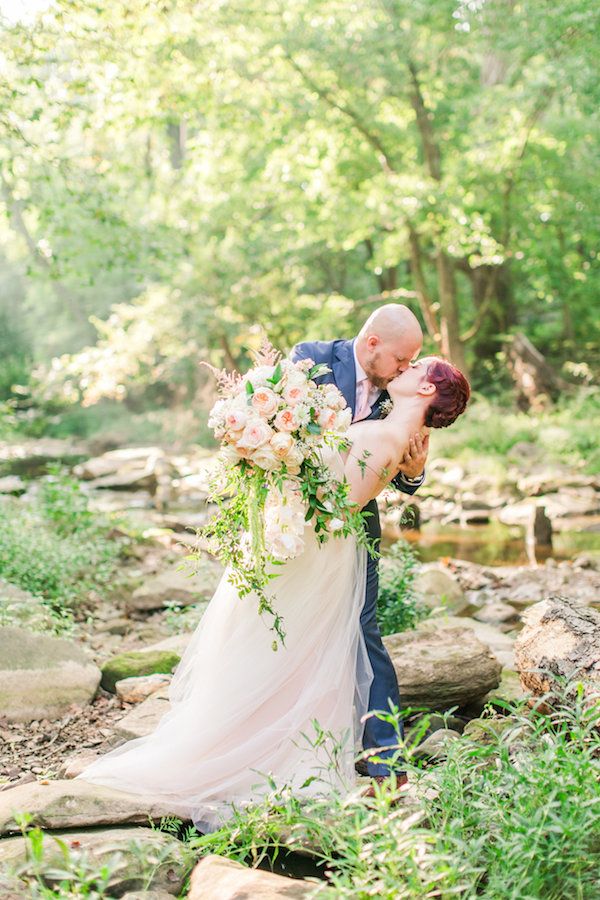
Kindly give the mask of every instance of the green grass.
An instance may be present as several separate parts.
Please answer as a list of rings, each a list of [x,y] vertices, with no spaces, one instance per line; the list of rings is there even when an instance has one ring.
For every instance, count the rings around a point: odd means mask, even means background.
[[[427,819],[421,824],[411,821],[402,805],[393,807],[393,791],[383,786],[371,802],[357,795],[302,801],[286,790],[274,791],[268,801],[234,817],[228,825],[210,835],[189,838],[192,846],[200,853],[216,852],[251,865],[262,865],[289,850],[300,851],[306,843],[329,875],[316,897],[394,900],[420,900],[427,897],[500,900],[598,900],[600,889],[600,700],[591,708],[580,694],[566,691],[551,716],[525,707],[507,707],[508,717],[499,717],[488,707],[490,727],[483,741],[468,735],[446,745],[446,760],[426,767],[413,761],[414,746],[404,747],[405,765],[416,784]]]
[[[0,577],[30,592],[44,601],[58,615],[74,611],[86,600],[90,592],[105,590],[113,581],[121,548],[120,543],[109,536],[111,524],[108,520],[91,512],[79,483],[54,468],[49,476],[41,482],[39,491],[30,502],[5,497],[0,504]]]

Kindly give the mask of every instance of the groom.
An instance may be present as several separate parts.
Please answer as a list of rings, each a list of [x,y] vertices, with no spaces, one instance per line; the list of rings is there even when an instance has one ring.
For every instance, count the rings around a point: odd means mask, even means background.
[[[327,364],[332,371],[315,379],[318,384],[334,383],[343,394],[353,414],[352,422],[380,417],[382,404],[388,397],[386,385],[399,374],[405,370],[421,351],[423,336],[419,322],[407,306],[397,304],[387,304],[375,310],[369,317],[354,340],[301,342],[292,349],[291,358],[294,362],[304,358]],[[395,670],[382,641],[376,618],[378,587],[378,561],[368,556],[366,597],[361,616],[361,626],[374,675],[369,696],[369,710],[390,711],[390,702],[400,708],[400,700]],[[391,484],[405,493],[413,494],[424,480],[424,469],[428,448],[428,439],[416,435],[411,438],[409,449],[396,465],[397,473]],[[372,755],[383,759],[390,758],[398,747],[398,737],[393,725],[371,715],[366,722],[363,740],[364,750],[372,750]],[[379,546],[381,531],[376,500],[372,500],[364,509],[372,514],[367,518],[366,529]],[[361,772],[382,781],[390,773],[390,765],[372,762],[369,757]],[[395,769],[399,784],[406,780],[405,773]],[[400,721],[400,736],[404,737],[404,724]]]

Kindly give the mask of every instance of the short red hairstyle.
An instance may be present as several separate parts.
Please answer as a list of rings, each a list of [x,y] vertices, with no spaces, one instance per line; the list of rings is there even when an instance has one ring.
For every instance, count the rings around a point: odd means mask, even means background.
[[[436,390],[431,403],[426,412],[425,425],[434,428],[446,427],[452,424],[465,409],[470,396],[470,385],[463,373],[452,364],[440,358],[436,358],[428,365],[426,379],[435,385]]]

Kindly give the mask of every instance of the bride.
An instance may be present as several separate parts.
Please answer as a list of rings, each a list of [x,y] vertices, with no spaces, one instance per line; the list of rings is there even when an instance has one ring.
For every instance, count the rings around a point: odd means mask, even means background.
[[[239,597],[226,571],[173,676],[169,692],[170,706],[152,733],[123,744],[95,760],[76,777],[161,801],[176,815],[192,820],[201,831],[214,830],[238,808],[259,800],[275,787],[287,786],[304,797],[352,788],[355,779],[354,758],[360,749],[372,672],[358,620],[365,597],[366,551],[354,537],[332,537],[321,545],[308,525],[303,553],[278,567],[278,577],[271,583],[274,603],[285,624],[285,646],[272,651],[272,634],[258,615],[252,596]],[[351,449],[342,453],[323,446],[322,458],[337,477],[349,480],[349,497],[361,509],[384,488],[395,474],[412,435],[425,428],[449,426],[465,408],[469,395],[468,382],[454,366],[434,356],[418,361],[386,386],[393,406],[386,419],[354,423],[347,431]]]

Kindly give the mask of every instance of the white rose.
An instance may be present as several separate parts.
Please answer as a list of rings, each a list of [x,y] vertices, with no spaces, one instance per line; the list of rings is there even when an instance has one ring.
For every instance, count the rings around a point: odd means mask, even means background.
[[[245,427],[240,438],[237,442],[237,447],[243,449],[254,450],[268,442],[273,434],[273,431],[268,424],[261,419],[257,418],[248,423]]]
[[[281,462],[277,457],[268,443],[254,450],[251,456],[251,461],[261,468],[267,471],[272,471],[278,468]]]
[[[293,446],[294,442],[292,436],[288,433],[284,432],[281,432],[274,434],[270,441],[270,446],[276,456],[280,459],[284,459]]]
[[[254,409],[263,417],[268,418],[272,416],[277,411],[279,399],[278,395],[269,388],[265,387],[256,389],[252,396],[251,403]]]

